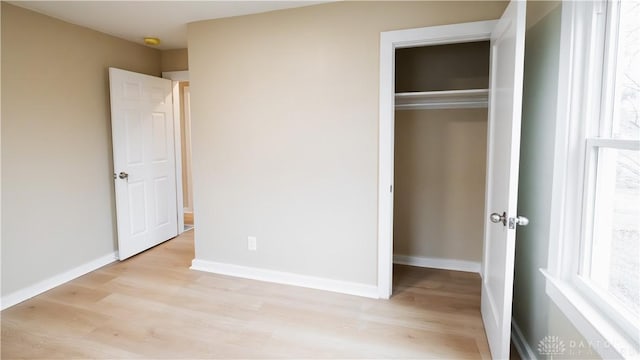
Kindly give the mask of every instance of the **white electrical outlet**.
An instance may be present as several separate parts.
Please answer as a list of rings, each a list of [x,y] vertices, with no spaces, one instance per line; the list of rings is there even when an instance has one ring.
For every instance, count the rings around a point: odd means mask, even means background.
[[[256,251],[257,249],[257,238],[253,236],[248,236],[247,241],[248,250],[252,251]]]

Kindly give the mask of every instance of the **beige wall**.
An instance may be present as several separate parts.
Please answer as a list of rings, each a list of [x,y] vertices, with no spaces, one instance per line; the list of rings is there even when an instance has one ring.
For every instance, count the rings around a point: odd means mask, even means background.
[[[2,2],[2,287],[3,296],[113,252],[116,248],[108,80],[107,68],[111,66],[154,75],[160,75],[160,52],[155,50],[28,11]]]
[[[485,186],[487,109],[450,109],[446,110],[424,110],[396,111],[395,143],[394,218],[394,254],[402,255],[481,262],[482,258],[484,201]]]
[[[373,285],[377,282],[377,221],[379,40],[381,31],[499,18],[506,2],[430,2],[341,2],[262,14],[194,23],[189,25],[189,64],[192,98],[193,146],[196,237],[196,255],[197,259],[270,269]],[[258,252],[247,252],[247,236],[257,236]]]
[[[562,1],[558,0],[531,0],[527,2],[526,17],[526,26],[528,31],[533,27],[537,25],[540,21],[547,17],[553,10],[558,10],[560,5],[561,5]]]
[[[188,53],[187,49],[176,49],[172,50],[165,50],[161,51],[161,71],[165,72],[168,71],[179,71],[188,70]]]

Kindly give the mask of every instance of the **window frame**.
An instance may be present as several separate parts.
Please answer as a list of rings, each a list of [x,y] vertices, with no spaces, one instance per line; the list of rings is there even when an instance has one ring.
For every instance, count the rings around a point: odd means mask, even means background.
[[[611,124],[600,121],[610,118],[604,115],[613,113],[613,95],[615,88],[615,72],[619,70],[617,66],[617,55],[613,50],[617,45],[608,40],[617,34],[619,2],[599,0],[586,2],[571,1],[562,3],[562,13],[560,43],[560,59],[558,75],[558,90],[549,240],[548,269],[540,269],[546,278],[546,292],[561,310],[582,333],[596,351],[603,357],[639,357],[640,334],[634,337],[634,326],[607,303],[608,296],[593,286],[580,275],[589,254],[592,229],[582,225],[592,220],[595,202],[595,192],[597,159],[594,158],[600,148],[637,149],[638,140],[600,138],[605,128],[611,128]]]

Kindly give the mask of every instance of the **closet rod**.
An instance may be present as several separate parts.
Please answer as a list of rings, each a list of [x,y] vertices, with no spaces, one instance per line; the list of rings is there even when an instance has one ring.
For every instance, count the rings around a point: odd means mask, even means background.
[[[401,110],[428,109],[445,109],[468,108],[484,108],[488,107],[488,89],[469,89],[465,90],[454,90],[438,91],[416,92],[404,92],[395,94],[395,110]]]

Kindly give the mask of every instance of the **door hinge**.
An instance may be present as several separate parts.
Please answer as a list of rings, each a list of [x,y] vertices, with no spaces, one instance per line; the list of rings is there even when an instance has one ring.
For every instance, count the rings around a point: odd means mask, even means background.
[[[394,191],[393,190],[393,186],[391,184],[390,186],[390,192]]]

